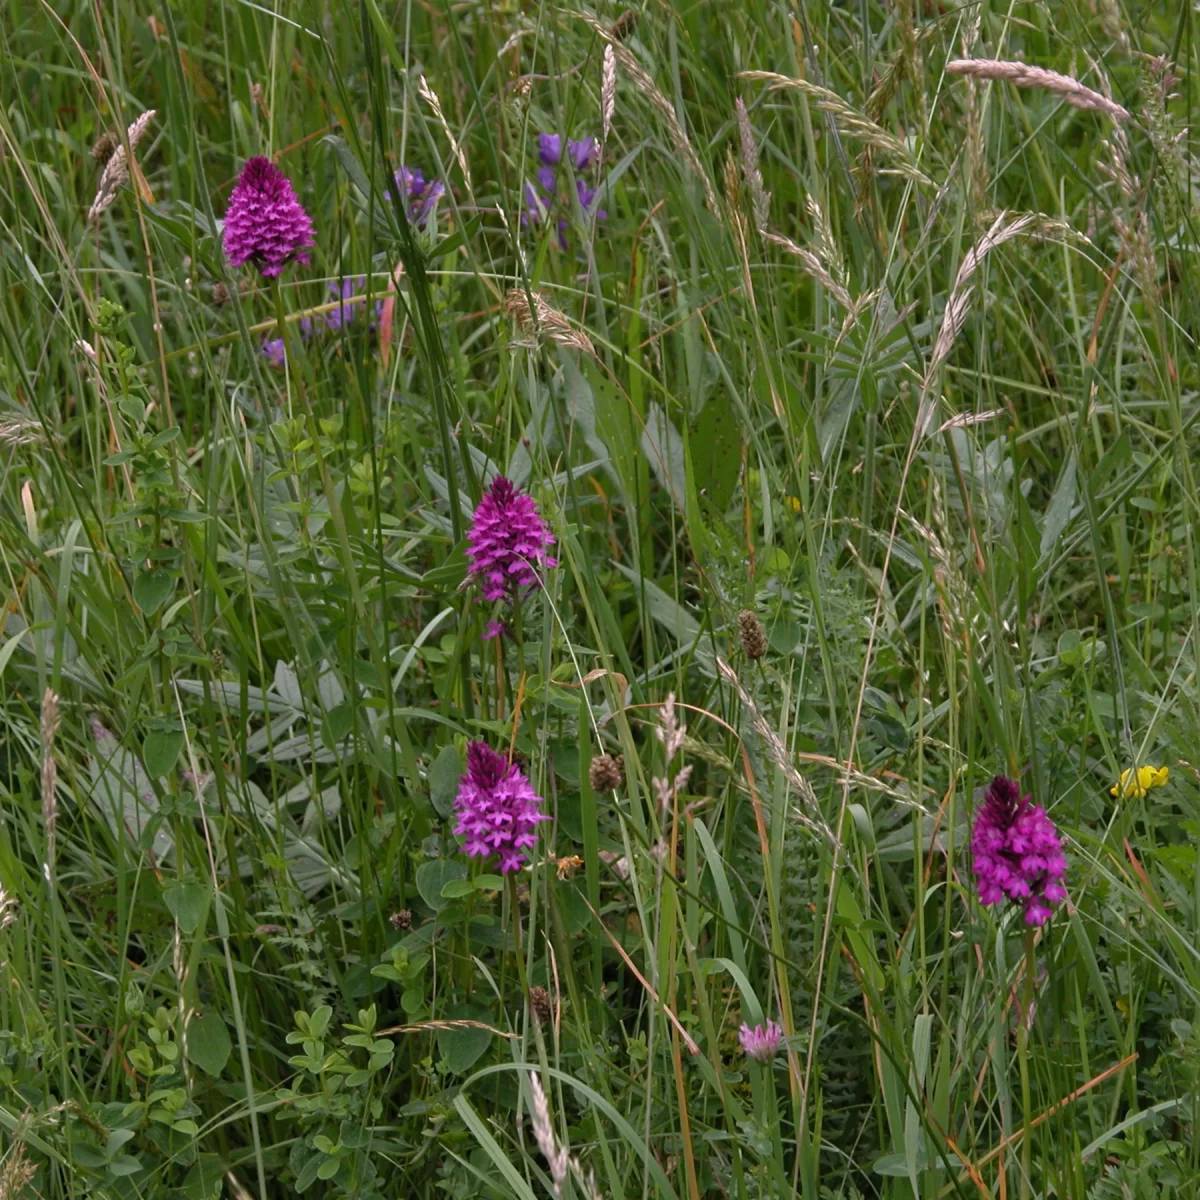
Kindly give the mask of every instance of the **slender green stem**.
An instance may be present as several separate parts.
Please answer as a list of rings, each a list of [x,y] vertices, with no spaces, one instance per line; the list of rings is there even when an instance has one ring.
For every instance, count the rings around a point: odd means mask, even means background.
[[[1017,1050],[1022,1094],[1023,1130],[1021,1149],[1021,1169],[1019,1185],[1020,1200],[1028,1200],[1030,1191],[1031,1148],[1033,1114],[1028,1059],[1028,1045],[1030,1029],[1032,1024],[1035,989],[1036,961],[1033,929],[1026,929],[1024,936],[1025,960],[1022,1002],[1018,1006]]]

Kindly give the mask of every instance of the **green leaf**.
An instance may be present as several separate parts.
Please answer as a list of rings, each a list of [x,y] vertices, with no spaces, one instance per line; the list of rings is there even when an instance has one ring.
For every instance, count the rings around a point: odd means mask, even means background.
[[[428,772],[428,778],[431,801],[436,812],[445,819],[452,815],[454,808],[454,802],[463,768],[459,752],[453,744],[448,744],[441,750]]]
[[[439,859],[424,863],[416,871],[416,882],[419,893],[428,905],[436,912],[440,912],[448,903],[448,899],[443,896],[443,888],[452,880],[464,880],[467,875],[467,869],[464,863],[451,860]]]
[[[220,1075],[230,1057],[232,1046],[228,1028],[223,1018],[218,1013],[208,1013],[194,1019],[187,1027],[187,1059],[210,1075],[216,1077]]]
[[[183,931],[189,935],[195,932],[206,914],[210,893],[208,884],[192,882],[171,884],[163,889],[163,900]]]
[[[466,1071],[486,1052],[493,1036],[489,1030],[470,1026],[439,1030],[437,1037],[439,1048],[448,1068],[457,1074]],[[476,1005],[457,1005],[448,1010],[446,1015],[449,1020],[469,1020],[486,1021],[490,1015],[486,1010]]]
[[[184,736],[181,730],[157,731],[148,734],[143,744],[143,761],[148,775],[152,778],[158,778],[166,775],[173,769],[184,743]]]
[[[502,891],[505,882],[501,876],[493,874],[484,873],[476,877],[473,881],[473,885],[476,891]]]
[[[441,892],[442,897],[449,900],[458,899],[474,893],[476,889],[473,881],[465,879],[453,879],[444,885]]]
[[[174,578],[170,572],[162,567],[144,571],[139,574],[133,585],[133,597],[139,609],[146,615],[152,614],[169,598],[174,586]]]

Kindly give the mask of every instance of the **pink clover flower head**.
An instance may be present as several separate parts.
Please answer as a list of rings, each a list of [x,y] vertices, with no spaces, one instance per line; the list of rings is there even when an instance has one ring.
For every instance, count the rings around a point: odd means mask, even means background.
[[[781,1045],[783,1034],[782,1027],[771,1019],[762,1024],[754,1027],[744,1022],[739,1029],[739,1042],[744,1053],[750,1058],[762,1063],[770,1062],[776,1055]]]
[[[1053,906],[1065,900],[1068,894],[1062,883],[1067,864],[1057,829],[1042,807],[1031,804],[1029,795],[1021,796],[1018,783],[1004,776],[996,776],[987,789],[984,804],[976,816],[971,836],[972,868],[977,878],[980,903],[986,906],[1001,903],[1006,899],[1023,906],[1026,925],[1042,926],[1052,916]]]
[[[538,586],[538,567],[553,567],[557,561],[546,553],[555,541],[532,498],[503,476],[497,476],[475,509],[467,547],[470,575],[479,581],[484,599],[491,601],[508,598],[521,590]]]
[[[467,838],[462,849],[471,857],[499,856],[499,869],[503,874],[519,870],[527,860],[523,851],[537,844],[537,824],[550,818],[540,811],[541,800],[521,770],[504,756],[480,740],[467,745],[467,771],[461,777],[456,797],[457,822],[454,833]]]
[[[250,261],[264,277],[278,276],[293,259],[307,266],[310,260],[308,249],[314,245],[314,229],[311,219],[295,195],[291,182],[269,159],[257,155],[247,161],[231,196],[225,216],[223,239],[224,252],[231,265],[238,267]]]

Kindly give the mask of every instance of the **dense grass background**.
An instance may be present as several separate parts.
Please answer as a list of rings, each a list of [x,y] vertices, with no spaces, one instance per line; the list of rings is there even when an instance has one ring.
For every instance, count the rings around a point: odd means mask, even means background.
[[[1197,544],[1197,217],[1191,135],[1197,61],[1192,6],[1171,0],[955,4],[928,0],[573,7],[547,4],[8,0],[0,27],[0,879],[19,907],[0,937],[0,1196],[536,1196],[550,1181],[532,1132],[527,1067],[540,1073],[557,1134],[602,1196],[1160,1197],[1200,1195],[1200,819]],[[1070,899],[1028,948],[1013,913],[978,906],[965,847],[976,790],[999,770],[1018,775],[1067,837]],[[490,609],[465,589],[464,527],[485,483],[499,469],[529,487],[556,533],[559,563],[504,640],[482,640]],[[551,813],[534,868],[505,886],[460,855],[447,818],[467,737],[516,749]],[[289,268],[278,292],[223,262],[218,224],[244,159],[274,155],[316,221],[313,263]],[[616,96],[600,172],[602,221],[563,201],[565,232],[519,219],[541,132],[601,134],[605,45],[615,46]],[[1058,93],[955,78],[943,66],[959,56],[1017,59],[1073,74],[1131,111],[1127,123],[1066,105]],[[281,312],[295,335],[345,281],[384,313],[308,339],[280,370],[260,350]],[[89,225],[100,173],[89,147],[155,108],[131,184]],[[402,162],[449,183],[435,221],[414,229],[389,194]],[[738,1024],[781,1020],[789,1050],[772,1069],[741,1057]],[[1108,789],[1126,767],[1168,765],[1167,786],[1117,801]],[[771,649],[755,664],[739,648],[736,614],[749,606],[766,624]],[[587,765],[602,750],[625,755],[626,785],[596,796]],[[669,694],[688,735],[672,764],[654,734]],[[688,765],[691,778],[665,810],[652,783]]]

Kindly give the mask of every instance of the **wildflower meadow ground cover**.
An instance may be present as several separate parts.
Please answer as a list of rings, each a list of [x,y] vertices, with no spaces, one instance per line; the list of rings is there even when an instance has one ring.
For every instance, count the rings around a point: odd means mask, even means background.
[[[1124,1200],[1200,1197],[1200,546],[1197,541],[1200,293],[1195,7],[1176,0],[799,0],[594,6],[449,0],[8,0],[0,43],[0,1200],[710,1198]]]

